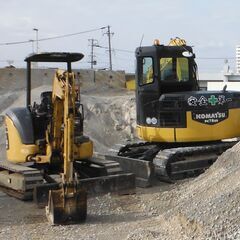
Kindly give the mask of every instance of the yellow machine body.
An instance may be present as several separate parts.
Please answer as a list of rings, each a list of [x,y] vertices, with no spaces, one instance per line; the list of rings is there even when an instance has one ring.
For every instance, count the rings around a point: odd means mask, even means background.
[[[21,138],[17,129],[12,120],[7,116],[5,117],[6,131],[6,139],[7,143],[6,146],[7,158],[10,162],[17,163],[23,163],[27,161],[28,156],[34,155],[38,153],[39,151],[39,147],[35,144],[23,144]]]
[[[93,155],[93,143],[90,139],[89,141],[82,143],[78,145],[75,144],[74,147],[74,158],[77,159],[81,160],[86,159],[88,159],[92,157]]]
[[[240,118],[240,109],[230,109],[228,118],[216,124],[212,125],[208,125],[203,123],[197,122],[192,119],[192,115],[189,111],[186,113],[187,117],[187,124],[185,128],[164,128],[152,127],[137,125],[137,133],[138,137],[146,141],[153,142],[196,142],[211,141],[215,141],[225,139],[234,138],[240,136],[240,130],[239,126]]]
[[[35,144],[23,144],[20,136],[18,130],[11,119],[7,116],[5,118],[6,129],[7,149],[6,148],[7,156],[7,160],[13,163],[23,163],[27,162],[32,161],[32,156],[35,156],[35,161],[38,163],[51,163],[50,156],[49,154],[49,157],[42,155],[39,154],[39,146]],[[93,143],[90,139],[86,142],[85,142],[78,144],[74,144],[74,158],[77,160],[90,159],[93,155]]]

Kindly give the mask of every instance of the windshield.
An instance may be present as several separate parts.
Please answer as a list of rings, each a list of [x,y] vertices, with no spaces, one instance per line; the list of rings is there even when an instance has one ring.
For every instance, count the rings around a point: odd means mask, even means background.
[[[179,57],[181,58],[161,58],[160,61],[160,69],[161,81],[182,81],[184,82],[189,80],[189,68],[188,59],[183,57]]]

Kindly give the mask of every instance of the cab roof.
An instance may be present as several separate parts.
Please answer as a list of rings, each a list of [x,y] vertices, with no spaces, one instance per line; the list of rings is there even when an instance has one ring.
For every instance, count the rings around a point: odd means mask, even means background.
[[[43,52],[45,53],[33,54],[32,54],[25,58],[25,61],[28,62],[69,62],[75,62],[80,60],[85,56],[81,53],[63,52]]]
[[[136,57],[141,56],[148,56],[146,55],[153,56],[157,55],[160,57],[178,57],[183,56],[182,53],[186,51],[193,53],[193,50],[191,46],[183,45],[185,46],[172,46],[158,45],[155,45],[151,46],[146,46],[138,47],[135,52]],[[195,57],[194,53],[193,55],[193,59]]]

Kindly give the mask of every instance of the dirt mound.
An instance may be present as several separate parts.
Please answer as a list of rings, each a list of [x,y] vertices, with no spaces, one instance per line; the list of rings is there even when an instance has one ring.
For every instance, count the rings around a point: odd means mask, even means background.
[[[239,179],[240,173],[240,142],[232,148],[228,150],[220,156],[210,169],[186,186],[181,187],[176,209],[183,214],[191,221],[196,221],[206,229],[206,236],[228,238],[233,235],[240,237],[239,227],[240,225],[240,183]]]
[[[82,97],[82,101],[85,107],[85,134],[91,137],[94,143],[96,151],[105,152],[118,143],[126,142],[127,139],[130,139],[133,132],[135,121],[135,100],[132,95],[106,97],[84,95]]]
[[[159,226],[155,228],[151,226],[148,229],[155,231],[160,231],[164,229],[173,237],[177,232],[182,236],[181,239],[189,239],[193,237],[195,239],[240,239],[240,232],[239,228],[240,224],[240,183],[239,179],[240,173],[240,142],[232,148],[223,153],[218,159],[205,173],[194,179],[174,188],[170,191],[163,192],[161,195],[157,194],[153,194],[153,197],[147,209],[154,209],[156,215],[160,214],[161,220],[158,217]],[[163,213],[161,209],[164,205],[164,201],[169,203],[170,207]]]

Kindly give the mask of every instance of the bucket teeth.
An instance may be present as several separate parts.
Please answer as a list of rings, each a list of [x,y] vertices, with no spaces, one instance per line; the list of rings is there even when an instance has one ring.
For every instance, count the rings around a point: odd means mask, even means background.
[[[80,223],[85,221],[86,220],[87,212],[87,196],[86,191],[87,190],[74,187],[66,187],[69,189],[63,188],[63,187],[57,190],[50,190],[49,193],[49,197],[48,206],[46,206],[46,215],[49,221],[52,225],[60,225]]]

